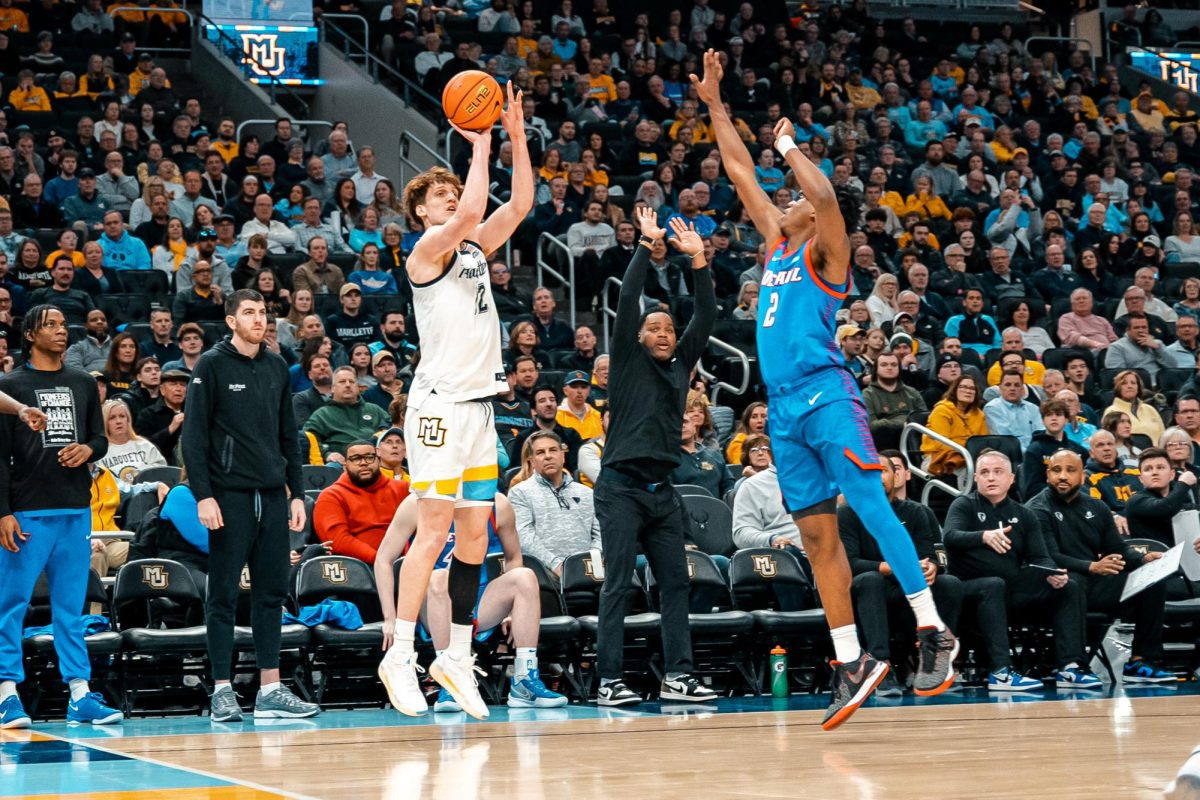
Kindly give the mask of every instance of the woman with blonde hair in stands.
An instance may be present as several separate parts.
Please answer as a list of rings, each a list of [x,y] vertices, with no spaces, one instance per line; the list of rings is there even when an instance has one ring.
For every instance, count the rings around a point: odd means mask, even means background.
[[[143,223],[151,219],[150,204],[154,197],[161,194],[167,194],[165,183],[160,177],[155,176],[147,178],[143,186],[142,195],[133,202],[130,208],[128,229],[133,230]]]
[[[768,403],[756,401],[749,404],[743,412],[735,429],[734,434],[725,452],[726,463],[736,464],[741,462],[743,444],[750,435],[764,433],[768,417]]]
[[[299,346],[295,336],[301,322],[305,316],[314,313],[314,299],[312,291],[307,288],[296,290],[289,299],[291,304],[286,316],[277,319],[277,340],[281,346],[295,349]]]
[[[1104,412],[1105,418],[1111,412],[1122,412],[1129,416],[1131,423],[1131,433],[1146,435],[1152,443],[1158,441],[1164,432],[1163,420],[1157,409],[1150,403],[1145,400],[1145,387],[1140,374],[1135,370],[1123,370],[1116,375],[1113,382],[1114,396],[1112,402]]]
[[[982,393],[975,379],[969,375],[963,375],[951,382],[942,399],[933,407],[926,425],[931,431],[964,447],[969,437],[988,434],[987,422],[982,407]],[[940,477],[954,477],[961,481],[965,473],[965,459],[958,451],[931,437],[925,436],[921,448],[925,458],[925,468],[931,473]]]
[[[101,408],[108,448],[106,455],[97,462],[112,471],[117,478],[127,484],[137,483],[138,472],[150,467],[167,465],[167,461],[157,447],[134,430],[132,412],[124,399],[117,398],[106,401]]]
[[[697,431],[697,437],[703,447],[719,452],[720,448],[718,436],[707,396],[699,389],[689,389],[685,405],[685,415],[692,417]]]
[[[882,272],[876,280],[871,294],[865,301],[871,317],[871,326],[879,328],[886,322],[891,322],[899,312],[896,299],[899,292],[899,283],[897,277],[890,273]]]

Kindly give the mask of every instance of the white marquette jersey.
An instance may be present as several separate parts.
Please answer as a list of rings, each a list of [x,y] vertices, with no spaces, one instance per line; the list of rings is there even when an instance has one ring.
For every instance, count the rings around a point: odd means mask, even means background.
[[[410,405],[416,407],[431,391],[447,401],[456,402],[486,398],[509,391],[502,359],[500,323],[492,296],[487,261],[479,245],[465,240],[455,250],[448,268],[441,276],[425,284],[413,284],[413,300],[419,335],[420,357],[410,395]]]

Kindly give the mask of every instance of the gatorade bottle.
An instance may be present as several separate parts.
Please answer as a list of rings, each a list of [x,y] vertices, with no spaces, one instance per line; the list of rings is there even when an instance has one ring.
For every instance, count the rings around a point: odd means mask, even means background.
[[[780,698],[788,697],[790,694],[787,675],[788,665],[788,658],[786,649],[777,645],[770,651],[771,691],[773,697]]]

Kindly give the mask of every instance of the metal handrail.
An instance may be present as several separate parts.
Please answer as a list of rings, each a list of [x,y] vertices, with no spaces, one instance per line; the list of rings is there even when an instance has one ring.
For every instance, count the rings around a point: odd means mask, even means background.
[[[450,128],[441,135],[444,152],[444,158],[448,164],[452,160],[451,136],[458,132]],[[540,149],[544,151],[547,145],[547,141],[545,133],[539,129],[526,124],[524,127],[527,137],[531,132],[536,135],[540,143]],[[504,128],[502,124],[496,123],[491,130],[503,132]]]
[[[1030,47],[1030,43],[1036,41],[1064,42],[1078,44],[1085,44],[1086,48],[1081,47],[1076,49],[1086,50],[1091,61],[1091,67],[1095,73],[1097,61],[1095,51],[1090,40],[1078,37],[1060,36],[1036,35],[1030,37],[1025,40],[1024,45],[1026,52],[1031,52]]]
[[[104,531],[92,530],[90,538],[95,539],[121,541],[130,541],[135,538],[136,534],[134,532],[122,530],[118,531]]]
[[[696,367],[699,374],[710,382],[710,402],[716,404],[721,390],[723,389],[740,396],[744,394],[749,388],[751,370],[749,358],[745,352],[714,336],[709,335],[707,343],[738,358],[742,368],[742,380],[739,387],[717,379],[716,375],[705,369],[702,361],[698,361]],[[606,352],[610,350],[611,337],[610,320],[616,318],[616,312],[609,304],[610,287],[621,288],[623,281],[615,277],[608,277],[602,290],[601,316],[604,347]]]
[[[357,14],[337,13],[324,13],[320,16],[322,21],[330,19],[348,19],[357,20],[361,22],[364,28],[363,43],[368,48],[370,44],[370,27],[369,22],[366,17]]]
[[[1104,34],[1105,55],[1109,63],[1113,61],[1113,42],[1112,37],[1108,35],[1110,28],[1110,23],[1102,20],[1102,27]],[[1143,37],[1140,29],[1136,27],[1126,25],[1125,27],[1133,31],[1136,36],[1136,43],[1133,45],[1122,45],[1126,47],[1132,46],[1143,47]],[[1123,24],[1123,21],[1118,20],[1116,24]]]
[[[154,13],[164,14],[169,13],[178,13],[187,17],[189,26],[195,30],[195,18],[193,14],[184,8],[159,8],[147,6],[126,5],[109,8],[106,13],[115,19],[117,13],[124,11],[133,11],[141,13],[145,17]],[[161,47],[150,44],[137,46],[139,50],[151,51],[165,53],[191,52],[190,48],[170,47]]]
[[[974,477],[974,459],[965,447],[926,427],[909,421],[902,430],[899,445],[900,452],[907,454],[909,450],[907,443],[909,434],[915,433],[928,437],[954,450],[964,457],[966,469],[964,485],[971,485]],[[932,491],[937,489],[957,498],[964,492],[957,487],[951,485],[926,470],[920,464],[909,464],[910,473],[926,481],[920,499],[921,504],[927,505]]]
[[[255,65],[263,70],[263,74],[257,76],[268,78],[269,94],[272,104],[277,104],[276,89],[280,86],[293,101],[297,103],[302,110],[301,116],[305,118],[311,116],[311,106],[294,89],[275,76],[268,74],[265,66],[256,59],[243,51],[241,43],[220,28],[219,24],[202,13],[198,13],[198,19],[212,26],[221,39],[225,40],[234,45],[241,54],[241,60],[235,63],[242,68],[244,74],[249,81],[250,65]],[[196,46],[202,41],[207,42],[207,38],[201,33],[201,26],[193,25],[193,34]],[[222,51],[219,55],[226,56]]]
[[[235,141],[241,142],[242,133],[244,128],[250,125],[269,125],[274,126],[277,121],[276,119],[248,119],[241,122],[238,126],[235,133]],[[322,120],[298,120],[289,118],[293,126],[301,128],[323,126],[328,128],[332,131],[334,123],[330,121]]]
[[[444,159],[430,146],[405,129],[401,134],[400,141],[400,156],[399,187],[407,186],[407,170],[411,169],[415,174],[422,171],[420,167],[408,157],[409,147],[414,142],[431,157],[436,164],[447,169],[451,169],[450,163]],[[511,236],[505,243],[504,247],[506,264],[510,267],[512,266],[512,241]],[[489,201],[501,206],[505,201],[489,191],[488,195]]]
[[[1188,47],[1195,48],[1200,48],[1200,41],[1194,40],[1183,40],[1185,41],[1176,42],[1171,48],[1171,50],[1177,50]]]
[[[544,286],[543,273],[548,273],[553,276],[566,286],[568,293],[570,323],[573,331],[576,326],[576,296],[575,257],[567,245],[555,236],[547,232],[542,232],[537,241],[535,262],[537,287]],[[563,276],[549,264],[543,256],[543,244],[560,249],[565,253],[567,260],[567,276]]]
[[[359,51],[354,57],[363,59],[365,71],[375,82],[380,82],[379,71],[381,70],[398,83],[402,91],[401,98],[409,107],[415,107],[413,97],[419,98],[431,108],[441,109],[440,101],[410,79],[370,52],[368,43],[359,43],[338,25],[322,18],[320,25],[322,41],[327,41],[326,28],[331,29],[342,37],[342,51],[347,60],[353,63],[351,51],[352,46]]]

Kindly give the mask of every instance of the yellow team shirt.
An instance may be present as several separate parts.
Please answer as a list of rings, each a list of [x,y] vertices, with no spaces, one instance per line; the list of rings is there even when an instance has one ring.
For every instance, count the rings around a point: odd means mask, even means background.
[[[585,405],[586,409],[582,420],[564,405],[559,408],[556,417],[556,422],[562,426],[576,431],[584,441],[594,438],[603,434],[603,427],[600,412],[589,405]]]
[[[221,155],[226,164],[230,163],[232,160],[238,156],[240,151],[238,143],[235,141],[225,142],[219,139],[211,140],[210,148]]]
[[[115,515],[120,504],[121,498],[117,480],[111,471],[106,467],[98,466],[98,472],[93,478],[91,484],[91,498],[90,505],[92,516],[92,531],[116,531],[120,529],[115,522]]]
[[[1033,385],[1038,386],[1042,385],[1045,369],[1044,365],[1036,361],[1026,360],[1024,371],[1024,383],[1027,385]],[[998,384],[1001,378],[1001,373],[999,361],[992,365],[987,374],[987,381],[989,386],[994,386]]]
[[[44,89],[35,85],[26,90],[19,87],[10,92],[9,101],[16,111],[29,112],[48,112],[52,110],[50,99]]]
[[[597,77],[588,76],[587,79],[589,83],[589,96],[594,99],[597,99],[604,103],[611,102],[617,99],[617,94],[614,79],[605,73]]]
[[[13,7],[7,8],[0,8],[0,29],[5,30],[10,30],[15,29],[20,32],[25,33],[30,32],[28,18],[24,11]]]
[[[530,53],[537,51],[537,38],[525,38],[518,36],[517,41],[518,56],[522,59],[527,59]]]
[[[81,268],[85,266],[85,260],[81,251],[77,250],[70,255],[73,266],[77,269]],[[44,262],[47,267],[52,267],[57,258],[64,255],[63,249],[56,249],[47,256]]]

